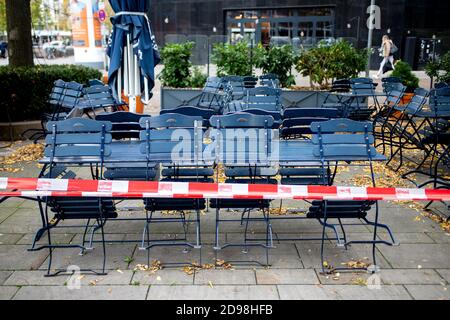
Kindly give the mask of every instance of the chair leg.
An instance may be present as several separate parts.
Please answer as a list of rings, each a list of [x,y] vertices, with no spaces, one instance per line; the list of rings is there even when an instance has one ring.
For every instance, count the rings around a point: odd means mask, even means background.
[[[220,210],[218,207],[218,203],[216,203],[216,217],[215,234],[215,246],[214,248],[216,251],[217,254],[217,250],[220,250],[219,237],[219,226],[220,220],[219,222],[220,216]]]
[[[321,249],[321,264],[322,272],[325,273],[325,267],[324,263],[325,263],[324,257],[324,253],[325,235],[325,231],[327,218],[326,214],[327,208],[327,203],[325,200],[324,205],[324,221],[322,229]]]
[[[106,219],[105,221],[101,221],[101,225],[100,226],[101,230],[102,242],[103,256],[102,273],[104,275],[106,275],[105,271],[106,267],[106,245],[104,231],[104,224],[106,223]]]
[[[89,228],[91,218],[90,220],[89,218],[85,227],[82,239],[82,247],[83,247],[80,252],[79,255],[84,255],[85,251],[84,247],[85,245],[86,236]]]

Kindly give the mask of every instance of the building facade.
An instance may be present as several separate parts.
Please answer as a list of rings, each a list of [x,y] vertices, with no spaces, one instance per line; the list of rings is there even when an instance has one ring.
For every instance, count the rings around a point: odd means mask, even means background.
[[[217,36],[227,36],[228,40],[234,41],[243,38],[267,45],[273,42],[291,40],[291,43],[307,46],[327,38],[346,38],[360,48],[367,46],[368,29],[366,25],[369,16],[367,12],[370,1],[352,0],[171,0],[157,1],[152,1],[150,16],[158,44],[164,44],[168,37],[179,35],[192,36],[196,35]],[[450,47],[450,2],[438,0],[377,0],[376,5],[380,6],[380,29],[374,31],[374,46],[378,46],[383,34],[389,34],[400,49],[400,55],[411,55],[412,46],[416,60],[423,50],[431,52],[430,43],[421,41],[435,36],[437,40],[431,44],[438,46],[438,51],[448,51]],[[406,38],[417,38],[413,45]]]

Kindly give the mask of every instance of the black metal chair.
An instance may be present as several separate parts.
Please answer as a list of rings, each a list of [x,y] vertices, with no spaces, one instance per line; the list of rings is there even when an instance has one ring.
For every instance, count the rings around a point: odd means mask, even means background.
[[[94,231],[100,230],[102,239],[103,261],[101,272],[83,269],[82,271],[90,271],[100,274],[105,274],[106,262],[106,247],[104,231],[104,226],[109,219],[113,219],[117,217],[115,206],[112,200],[99,198],[57,197],[43,197],[39,202],[40,209],[43,226],[37,233],[30,251],[36,251],[44,249],[49,249],[47,276],[57,275],[67,270],[58,270],[51,275],[53,255],[53,250],[57,248],[80,248],[82,253],[92,248]],[[59,121],[54,121],[47,123],[47,129],[49,133],[46,137],[46,147],[43,155],[51,160],[42,170],[41,177],[55,177],[55,173],[61,174],[67,169],[58,163],[76,164],[76,159],[88,158],[93,162],[98,163],[101,177],[103,170],[104,158],[111,153],[110,144],[112,140],[111,134],[106,133],[112,129],[111,123],[79,118]],[[52,243],[51,231],[57,228],[75,228],[83,226],[84,230],[82,244],[56,244]],[[86,224],[80,226],[68,225],[58,225],[63,221],[86,221]],[[36,246],[36,242],[46,231],[48,238],[48,244]],[[92,229],[90,245],[86,247],[86,236],[89,229]],[[61,177],[68,178],[74,178],[74,173],[66,173]],[[49,218],[53,212],[53,218]],[[95,221],[91,225],[91,220]]]
[[[307,136],[312,134],[310,128],[311,122],[323,121],[338,118],[340,113],[338,109],[328,108],[289,108],[284,111],[283,116],[283,120],[280,131],[280,137],[284,139],[304,139],[309,137]]]
[[[151,169],[155,162],[162,165],[160,183],[169,182],[212,182],[213,170],[203,162],[202,150],[203,146],[202,141],[202,127],[203,117],[192,117],[179,114],[165,114],[155,117],[141,119],[141,152],[147,156],[147,168]],[[183,246],[187,249],[192,248],[199,249],[200,258],[201,262],[200,211],[206,209],[206,199],[153,198],[144,199],[146,218],[146,222],[143,232],[140,250],[148,250],[148,263],[150,259],[150,249],[157,246]],[[151,237],[152,233],[150,227],[158,223],[178,223],[183,227],[184,236],[175,240]],[[188,227],[189,223],[194,223],[196,231],[195,242],[188,241]],[[179,217],[162,216],[156,218],[155,213],[159,211],[173,211],[178,211]],[[179,147],[181,142],[184,154],[174,155],[174,150]],[[186,218],[186,213],[193,210],[196,214],[195,218]],[[166,262],[163,264],[187,264],[184,262]]]
[[[213,128],[210,136],[215,140],[216,163],[223,163],[223,167],[226,183],[247,184],[277,184],[275,177],[278,171],[271,167],[267,160],[270,156],[271,151],[271,142],[276,131],[272,130],[274,120],[271,116],[242,113],[236,113],[229,115],[212,117],[210,121]],[[269,250],[272,246],[272,234],[269,217],[270,200],[262,199],[212,199],[209,206],[216,209],[216,232],[215,249],[217,254],[219,250],[229,247],[243,247],[243,251],[247,252],[248,247],[261,247],[266,249],[266,265],[269,265]],[[245,224],[243,243],[232,243],[228,242],[221,244],[219,240],[221,223],[231,223]],[[256,223],[265,222],[265,239],[250,238],[248,232],[250,223]],[[221,209],[236,209],[243,210],[240,218],[221,218]],[[240,261],[229,261],[235,263],[253,263],[262,264],[258,261]],[[262,211],[262,217],[252,216],[254,210]]]
[[[379,223],[379,211],[378,202],[374,201],[338,201],[324,200],[322,201],[314,201],[307,214],[307,218],[317,219],[323,227],[322,232],[321,251],[322,267],[325,272],[324,259],[324,244],[327,237],[325,232],[326,228],[331,228],[336,235],[338,246],[346,247],[351,244],[372,244],[372,252],[373,264],[376,265],[376,244],[394,245],[396,243],[390,228],[386,225]],[[375,148],[373,147],[374,139],[372,135],[373,129],[372,124],[368,122],[358,122],[346,119],[337,119],[324,122],[311,123],[311,129],[315,134],[312,140],[315,147],[313,153],[321,159],[323,173],[326,175],[329,160],[333,161],[337,159],[348,160],[354,157],[358,157],[365,158],[366,163],[370,170],[373,186],[375,186],[375,179],[372,164],[372,160],[376,154]],[[345,224],[341,221],[349,219],[359,219],[366,225],[373,227],[373,240],[347,240],[347,236],[344,228]],[[382,228],[386,230],[390,236],[391,241],[378,240],[377,235],[378,228]],[[375,205],[375,217],[373,222],[367,219],[368,211]],[[337,219],[338,225],[329,224],[329,219]],[[340,226],[342,233],[342,237],[338,234],[336,226]],[[349,268],[335,268],[334,270],[347,269]]]
[[[140,114],[124,111],[116,111],[118,112],[106,113],[102,113],[95,116],[95,120],[102,121],[108,121],[112,123],[112,128],[111,133],[113,140],[132,139],[139,139],[141,128],[139,121],[143,118],[150,117],[149,115]]]

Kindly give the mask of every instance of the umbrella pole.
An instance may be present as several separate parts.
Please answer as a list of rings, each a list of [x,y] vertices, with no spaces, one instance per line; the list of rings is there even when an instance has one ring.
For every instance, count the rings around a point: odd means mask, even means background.
[[[127,34],[127,38],[128,60],[128,70],[129,92],[129,111],[134,113],[135,111],[136,113],[136,106],[135,85],[135,71],[133,49],[131,42],[131,39],[130,34]]]
[[[118,70],[117,88],[117,92],[119,104],[120,103],[122,102],[122,68],[121,66]]]

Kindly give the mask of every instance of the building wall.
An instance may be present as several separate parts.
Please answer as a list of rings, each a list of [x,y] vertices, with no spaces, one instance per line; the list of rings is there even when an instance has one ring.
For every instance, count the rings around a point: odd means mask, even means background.
[[[360,46],[366,46],[368,29],[365,25],[368,17],[366,10],[371,1],[351,0],[165,0],[163,1],[152,1],[150,16],[156,37],[159,44],[164,44],[164,36],[168,34],[180,34],[189,35],[202,34],[207,35],[220,34],[226,34],[225,18],[224,13],[226,9],[241,9],[308,6],[331,6],[335,8],[335,37],[357,37],[356,25],[358,20],[353,17],[360,17]],[[443,48],[448,50],[450,43],[450,1],[432,0],[377,0],[376,4],[381,7],[381,29],[374,32],[374,46],[378,46],[381,41],[381,37],[390,29],[390,34],[401,50],[406,37],[409,36],[430,37],[434,34],[443,39]],[[352,29],[346,28],[350,22]],[[217,31],[213,32],[214,26]]]

